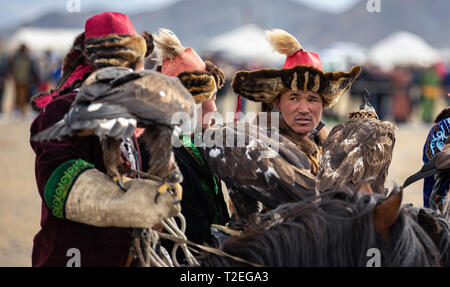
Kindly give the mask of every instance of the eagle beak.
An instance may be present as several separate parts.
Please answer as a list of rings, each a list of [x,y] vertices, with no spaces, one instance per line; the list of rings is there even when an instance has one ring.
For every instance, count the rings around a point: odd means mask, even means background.
[[[166,192],[170,192],[175,198],[175,202],[174,200],[173,204],[178,204],[181,202],[182,196],[182,186],[178,183],[164,183],[159,187],[154,200],[156,204],[158,199],[160,195]]]

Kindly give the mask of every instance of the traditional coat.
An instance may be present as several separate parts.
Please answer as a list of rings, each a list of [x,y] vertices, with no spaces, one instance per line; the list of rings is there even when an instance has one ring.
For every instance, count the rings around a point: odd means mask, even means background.
[[[65,202],[73,184],[81,173],[90,168],[95,168],[102,172],[106,172],[103,162],[102,149],[98,137],[73,137],[67,140],[55,142],[30,143],[36,155],[35,168],[37,187],[42,200],[41,229],[35,237],[32,258],[32,266],[66,266],[69,259],[68,250],[76,247],[80,253],[81,266],[124,266],[129,252],[131,235],[128,229],[118,228],[100,228],[71,221],[65,219]],[[105,12],[87,19],[85,26],[85,32],[76,38],[73,47],[64,59],[63,76],[55,93],[34,97],[33,106],[40,111],[30,128],[31,137],[61,120],[68,111],[77,94],[75,88],[79,86],[93,70],[108,66],[120,66],[129,67],[136,63],[153,49],[146,37],[138,35],[126,14],[111,12]],[[124,141],[121,147],[125,162],[139,169],[140,161],[137,140]]]
[[[195,147],[191,138],[187,136],[181,136],[182,147],[174,148],[175,157],[180,170],[183,175],[183,197],[181,202],[182,212],[186,219],[186,234],[188,239],[197,243],[213,243],[213,238],[211,234],[211,224],[225,224],[229,218],[219,179],[212,175],[203,159],[201,154]],[[171,76],[178,77],[183,84],[189,91],[198,105],[211,100],[219,88],[223,86],[225,79],[223,72],[215,65],[208,61],[203,61],[192,48],[182,46],[179,40],[174,33],[166,29],[161,29],[158,36],[154,36],[155,46],[161,50],[162,65],[158,68],[161,73]]]
[[[213,224],[225,225],[230,219],[223,195],[220,181],[216,176],[212,175],[201,154],[192,143],[192,139],[188,137],[184,136],[182,141],[184,145],[174,149],[175,158],[184,178],[182,183],[183,189],[183,199],[181,203],[182,211],[187,221],[192,223],[187,225],[186,231],[186,235],[189,240],[198,243],[202,243],[213,244],[213,238],[210,231],[210,226]]]
[[[32,258],[32,266],[65,266],[68,260],[67,251],[72,248],[76,248],[80,251],[81,266],[124,266],[127,258],[131,239],[131,235],[128,229],[118,228],[100,228],[64,219],[64,203],[77,176],[87,169],[94,167],[102,172],[106,172],[103,162],[102,149],[98,137],[90,136],[88,137],[74,137],[68,140],[56,142],[47,142],[41,143],[31,142],[31,146],[36,154],[35,168],[36,180],[39,193],[42,199],[41,229],[34,239]],[[78,92],[74,91],[56,98],[46,106],[32,123],[30,131],[32,136],[61,120],[70,107]],[[50,190],[56,190],[53,196],[49,199]],[[138,157],[135,162],[141,162]]]

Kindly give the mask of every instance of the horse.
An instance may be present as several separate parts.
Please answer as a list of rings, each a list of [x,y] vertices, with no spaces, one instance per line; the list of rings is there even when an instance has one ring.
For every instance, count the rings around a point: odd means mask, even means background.
[[[410,215],[425,231],[430,237],[433,241],[438,249],[440,254],[440,261],[443,266],[450,267],[450,223],[448,213],[443,214],[439,211],[428,208],[419,207],[415,207],[411,204],[407,204],[409,205],[405,205],[406,210]]]
[[[243,267],[252,264],[267,267],[354,267],[373,266],[394,267],[441,266],[442,259],[438,248],[433,240],[421,226],[411,209],[404,208],[401,204],[403,191],[402,187],[395,187],[388,197],[380,194],[360,192],[353,192],[344,186],[338,189],[330,190],[315,197],[299,202],[284,204],[260,216],[260,221],[246,228],[239,236],[230,237],[220,244],[219,249],[227,254],[244,259],[240,261],[215,254],[208,254],[200,260],[202,267]],[[374,259],[380,262],[375,263]]]

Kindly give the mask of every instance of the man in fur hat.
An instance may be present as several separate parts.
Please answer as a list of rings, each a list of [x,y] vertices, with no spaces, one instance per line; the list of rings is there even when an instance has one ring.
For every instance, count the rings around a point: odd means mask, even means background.
[[[210,172],[200,152],[195,145],[194,135],[201,137],[201,133],[197,133],[180,135],[182,146],[174,148],[174,154],[180,170],[183,175],[183,198],[181,202],[182,213],[186,218],[187,225],[186,230],[186,235],[188,239],[196,243],[209,244],[213,243],[213,238],[210,231],[211,224],[225,224],[229,219],[227,208],[223,197],[220,180]],[[195,52],[192,48],[184,48],[175,34],[168,29],[160,29],[158,36],[154,36],[155,46],[159,49],[162,62],[160,68],[162,73],[171,76],[178,77],[192,95],[197,105],[198,121],[194,130],[199,131],[205,130],[215,122],[211,114],[217,111],[215,102],[217,90],[224,85],[224,74],[219,68],[209,61],[204,62]]]
[[[56,142],[30,143],[36,155],[35,168],[37,185],[42,201],[41,229],[35,237],[32,255],[32,266],[66,266],[70,258],[70,250],[74,248],[79,251],[80,266],[124,266],[128,257],[131,238],[130,229],[118,227],[149,228],[154,224],[147,219],[153,210],[150,203],[154,200],[147,191],[151,185],[147,180],[135,179],[131,181],[126,193],[106,175],[99,138],[95,136],[74,137]],[[153,50],[151,37],[145,38],[137,34],[128,17],[122,13],[106,12],[90,17],[86,22],[84,33],[78,36],[70,52],[65,56],[62,80],[55,92],[34,99],[35,106],[42,109],[31,125],[31,137],[58,122],[68,111],[77,94],[77,89],[92,71],[109,66],[118,66],[136,69],[143,67],[143,58]],[[140,161],[136,139],[132,137],[121,142],[122,155],[127,163],[134,169],[140,170]],[[132,212],[127,216],[119,218],[115,214],[122,214],[134,206],[139,206],[139,212]],[[89,226],[83,219],[84,214],[91,214]]]
[[[265,69],[253,71],[240,71],[235,74],[232,85],[234,92],[250,100],[262,102],[262,111],[266,112],[275,111],[280,111],[279,129],[281,134],[295,143],[301,151],[305,153],[310,161],[312,174],[317,174],[321,152],[321,147],[328,134],[321,119],[323,109],[330,107],[337,102],[342,94],[347,91],[360,73],[360,66],[353,67],[349,73],[341,72],[323,72],[320,58],[317,53],[304,50],[295,37],[280,29],[275,29],[266,33],[269,41],[275,50],[287,57],[282,69]]]

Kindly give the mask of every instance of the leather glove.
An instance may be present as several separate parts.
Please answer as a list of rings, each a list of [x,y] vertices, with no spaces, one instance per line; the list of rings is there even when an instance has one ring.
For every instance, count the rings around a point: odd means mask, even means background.
[[[153,181],[145,179],[132,179],[124,184],[126,191],[123,190],[105,174],[95,169],[89,169],[79,175],[71,189],[65,204],[65,210],[67,219],[99,227],[107,227],[150,228],[159,223],[165,218],[174,217],[181,209],[180,202],[181,198],[181,194],[175,194],[169,191],[161,192],[161,185]]]

